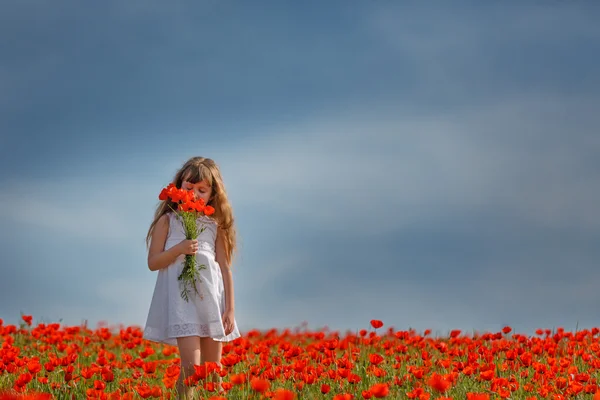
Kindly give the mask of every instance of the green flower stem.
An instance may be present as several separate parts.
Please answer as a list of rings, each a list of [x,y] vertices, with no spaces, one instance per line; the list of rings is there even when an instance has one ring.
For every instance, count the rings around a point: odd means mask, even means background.
[[[191,255],[187,254],[185,258],[184,267],[178,278],[182,287],[181,296],[187,303],[189,301],[192,288],[196,295],[200,296],[202,299],[202,295],[198,292],[197,283],[201,283],[201,279],[199,277],[199,270],[206,269],[206,265],[198,265],[195,254]],[[177,211],[173,210],[179,217],[183,225],[186,239],[190,240],[197,239],[200,233],[204,231],[205,227],[204,224],[200,229],[197,225],[197,218],[203,214],[195,211]]]

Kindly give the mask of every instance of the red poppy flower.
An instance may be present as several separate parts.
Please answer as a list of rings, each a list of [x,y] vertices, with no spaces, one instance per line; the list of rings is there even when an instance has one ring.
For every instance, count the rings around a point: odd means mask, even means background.
[[[452,383],[442,375],[435,373],[433,373],[428,382],[428,385],[438,392],[443,393],[447,391],[452,385]]]
[[[273,397],[271,398],[274,400],[292,400],[296,399],[296,397],[295,393],[289,390],[283,389],[281,388],[276,390]]]
[[[373,396],[377,398],[381,398],[386,397],[389,393],[389,387],[387,384],[383,383],[377,383],[372,386],[369,390],[373,395]]]
[[[260,393],[264,392],[269,389],[271,383],[267,380],[258,378],[253,378],[250,383],[253,390]]]
[[[215,210],[212,206],[207,205],[207,206],[204,207],[203,213],[208,216],[214,214]]]
[[[22,318],[25,323],[29,326],[33,325],[32,324],[32,316],[30,315],[22,315]]]
[[[384,325],[382,321],[380,320],[371,320],[370,322],[371,326],[375,329],[381,328]]]

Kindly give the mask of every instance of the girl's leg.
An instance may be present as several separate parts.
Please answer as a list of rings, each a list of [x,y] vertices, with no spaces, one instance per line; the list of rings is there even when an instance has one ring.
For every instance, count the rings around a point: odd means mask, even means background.
[[[201,357],[201,363],[210,362],[214,362],[221,366],[220,362],[222,353],[222,342],[216,341],[209,337],[200,337]],[[221,376],[215,373],[211,376],[211,380],[216,384],[216,388],[219,392],[221,389]]]
[[[201,351],[200,338],[196,336],[191,336],[189,337],[183,337],[177,338],[177,344],[178,344],[181,361],[181,369],[178,381],[176,386],[179,400],[187,400],[192,398],[193,390],[184,384],[184,379],[194,374],[194,365],[200,365]]]

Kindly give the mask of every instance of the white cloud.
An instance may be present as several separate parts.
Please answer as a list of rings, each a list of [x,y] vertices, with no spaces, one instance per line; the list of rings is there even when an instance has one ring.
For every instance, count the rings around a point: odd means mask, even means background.
[[[215,155],[224,168],[228,186],[240,204],[264,204],[276,211],[318,222],[321,228],[331,227],[335,230],[345,230],[358,223],[368,232],[380,232],[449,215],[460,215],[483,209],[505,211],[524,221],[556,227],[586,227],[592,229],[600,227],[600,215],[595,205],[600,198],[600,190],[595,183],[600,172],[590,161],[600,145],[592,132],[600,121],[588,110],[593,99],[567,99],[530,97],[510,99],[488,106],[478,107],[447,114],[421,116],[367,115],[357,112],[351,116],[331,116],[327,119],[277,130],[267,139],[239,144]],[[560,110],[570,110],[579,121],[577,133],[569,133],[572,121],[563,117]]]
[[[2,214],[21,223],[35,225],[75,236],[107,239],[120,241],[129,237],[128,226],[114,213],[109,209],[102,209],[88,203],[87,207],[67,208],[34,200],[25,199],[20,201],[18,207],[8,208],[9,202],[5,199],[0,202],[0,206],[3,210]]]
[[[124,179],[111,181],[109,177],[100,177],[91,182],[83,182],[81,178],[67,178],[31,183],[10,182],[5,185],[5,190],[0,196],[0,217],[18,223],[44,228],[57,234],[86,239],[99,239],[104,243],[116,244],[142,240],[152,216],[154,203],[158,201],[156,196],[150,196],[152,185],[134,184]]]
[[[483,8],[466,10],[453,4],[445,3],[441,6],[433,8],[427,6],[407,8],[403,5],[386,3],[382,6],[374,7],[364,20],[367,31],[394,49],[405,55],[404,61],[420,65],[428,72],[436,72],[436,78],[448,71],[448,66],[463,62],[485,62],[479,50],[490,48],[497,50],[502,49],[502,45],[552,43],[567,38],[597,38],[600,34],[600,30],[593,15],[580,4],[565,2],[526,4],[521,3],[510,5],[506,3],[488,4]],[[426,26],[421,23],[425,20],[430,23]],[[556,29],[559,24],[563,29]]]

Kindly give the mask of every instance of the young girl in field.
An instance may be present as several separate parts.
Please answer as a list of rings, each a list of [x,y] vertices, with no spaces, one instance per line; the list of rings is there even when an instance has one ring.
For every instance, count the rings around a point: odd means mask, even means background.
[[[177,385],[180,400],[191,396],[191,390],[184,385],[184,379],[194,373],[194,366],[210,361],[220,364],[223,343],[241,337],[234,316],[234,296],[232,274],[230,268],[231,259],[236,246],[236,234],[232,212],[218,167],[210,158],[194,157],[187,161],[175,175],[173,183],[176,187],[194,191],[196,196],[215,209],[214,215],[200,217],[197,222],[198,227],[206,226],[196,240],[186,240],[183,225],[169,206],[178,209],[167,200],[160,203],[150,226],[146,240],[149,245],[148,266],[151,271],[159,271],[144,331],[144,339],[178,346],[181,360],[181,371]],[[200,269],[197,289],[201,296],[192,292],[188,302],[182,298],[178,277],[182,270],[186,254],[195,254],[199,265],[206,265],[205,269]]]

